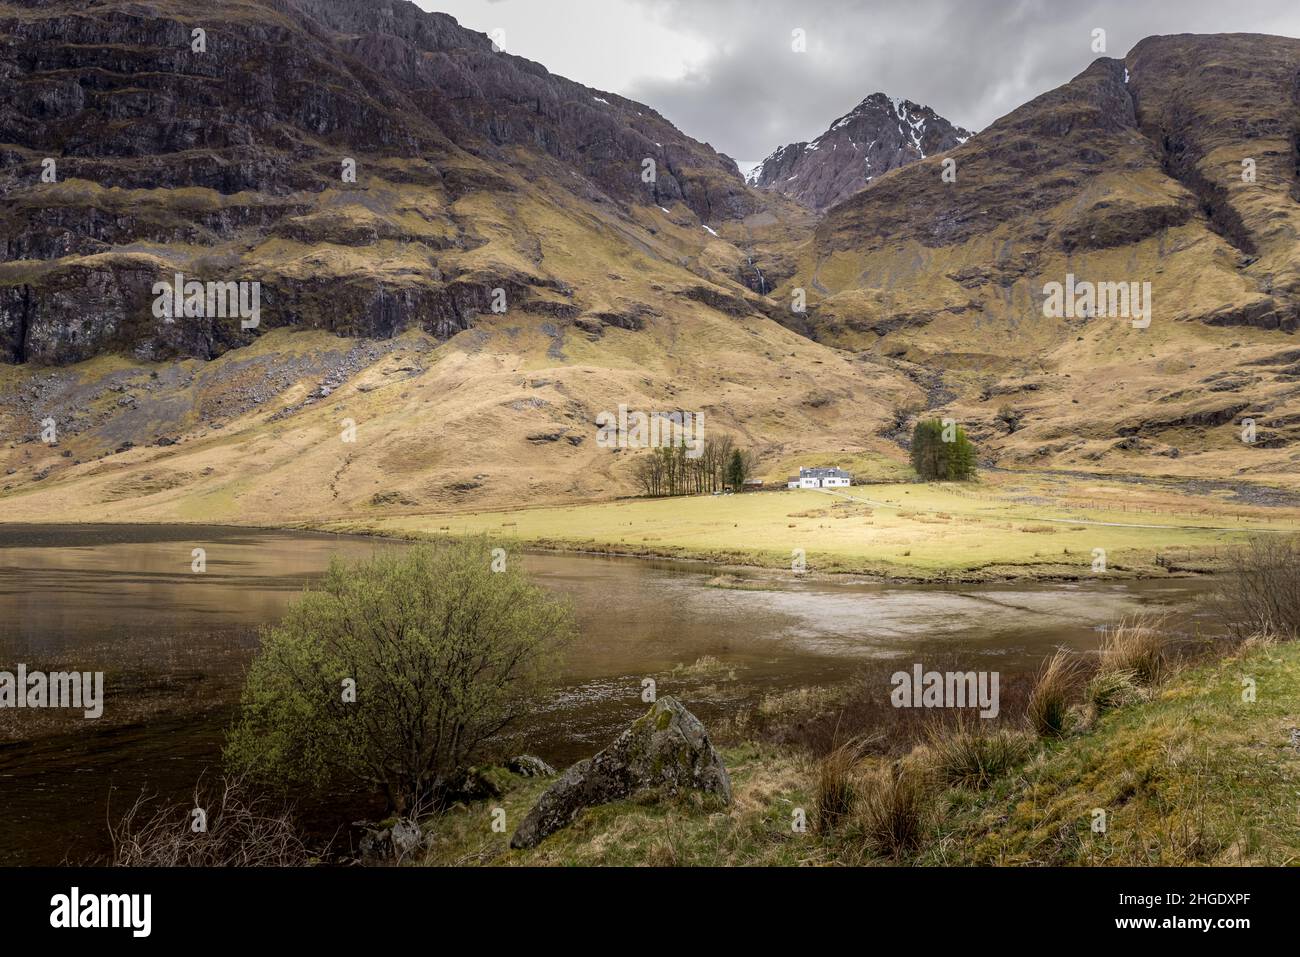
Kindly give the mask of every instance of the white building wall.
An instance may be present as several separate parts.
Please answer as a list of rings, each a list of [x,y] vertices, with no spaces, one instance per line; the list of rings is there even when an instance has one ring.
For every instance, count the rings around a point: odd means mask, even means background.
[[[851,477],[828,476],[822,477],[801,475],[797,481],[788,482],[788,488],[814,489],[836,487],[846,487],[851,485]]]

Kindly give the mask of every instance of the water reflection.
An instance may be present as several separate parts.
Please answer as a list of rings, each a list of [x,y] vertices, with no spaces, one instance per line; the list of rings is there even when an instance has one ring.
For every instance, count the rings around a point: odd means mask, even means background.
[[[325,570],[332,555],[358,557],[399,544],[354,537],[197,526],[0,526],[0,669],[57,665],[110,672],[105,718],[69,728],[26,711],[0,712],[0,863],[57,863],[106,851],[105,804],[111,786],[132,797],[144,786],[179,798],[204,768],[217,768],[223,730],[230,722],[244,668],[256,648],[258,626],[276,619],[295,595]],[[864,664],[888,658],[923,662],[960,654],[965,668],[1013,670],[1033,668],[1053,647],[1095,648],[1099,627],[1148,605],[1167,606],[1188,629],[1196,626],[1193,601],[1203,585],[1190,581],[939,587],[790,578],[773,573],[736,572],[745,588],[715,587],[717,568],[690,563],[529,554],[525,566],[542,584],[572,597],[582,636],[568,655],[559,682],[522,737],[528,749],[559,765],[591,753],[640,710],[641,679],[654,676],[662,693],[676,691],[707,718],[748,706],[766,692],[843,680]],[[706,655],[718,659],[724,674],[694,675],[682,669]],[[193,548],[206,550],[206,573],[191,571]]]

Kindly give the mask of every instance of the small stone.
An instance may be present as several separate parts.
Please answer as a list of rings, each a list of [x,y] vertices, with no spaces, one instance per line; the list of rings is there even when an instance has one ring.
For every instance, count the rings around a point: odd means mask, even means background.
[[[525,777],[549,777],[554,776],[558,773],[556,769],[540,758],[532,755],[520,755],[510,759],[506,764],[506,768],[513,773]]]
[[[423,848],[425,841],[425,837],[417,822],[407,819],[398,819],[388,827],[368,825],[362,825],[364,831],[359,842],[359,848],[363,861],[370,863],[386,863],[400,860],[404,857]]]

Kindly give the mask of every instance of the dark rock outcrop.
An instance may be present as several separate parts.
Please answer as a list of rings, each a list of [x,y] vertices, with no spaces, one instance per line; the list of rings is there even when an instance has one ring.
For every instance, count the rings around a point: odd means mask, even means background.
[[[589,203],[619,207],[683,204],[707,222],[745,217],[765,201],[746,185],[732,160],[683,134],[650,107],[558,77],[535,63],[494,48],[489,38],[403,0],[211,0],[198,19],[185,4],[174,2],[16,0],[0,8],[0,318],[0,361],[62,365],[114,350],[144,359],[211,358],[280,326],[323,328],[341,335],[388,338],[415,326],[443,339],[469,328],[502,288],[512,311],[570,321],[583,312],[545,271],[538,238],[519,228],[503,240],[501,224],[484,236],[483,215],[462,213],[455,204],[477,194],[512,202],[540,179]],[[257,329],[205,316],[164,324],[152,313],[152,285],[177,273],[200,282],[259,282],[263,315]],[[511,247],[466,271],[455,255],[493,243]],[[501,264],[522,259],[538,265],[529,275]],[[194,28],[207,31],[204,50],[192,47]],[[646,159],[655,163],[654,182],[641,179]]]

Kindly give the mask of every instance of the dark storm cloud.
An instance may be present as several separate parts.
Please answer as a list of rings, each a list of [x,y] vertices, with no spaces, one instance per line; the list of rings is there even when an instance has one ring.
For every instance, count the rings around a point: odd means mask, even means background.
[[[622,93],[653,106],[689,134],[744,162],[760,160],[779,144],[813,137],[867,95],[878,90],[930,105],[953,122],[977,130],[1035,96],[1070,79],[1100,55],[1120,57],[1147,35],[1196,32],[1258,32],[1300,36],[1300,5],[1293,0],[1184,0],[1142,3],[1131,0],[1005,0],[858,0],[628,0],[678,35],[707,43],[707,51],[681,78],[637,78]],[[791,52],[791,30],[806,30],[807,53]],[[1106,54],[1092,52],[1094,28],[1106,30]]]

